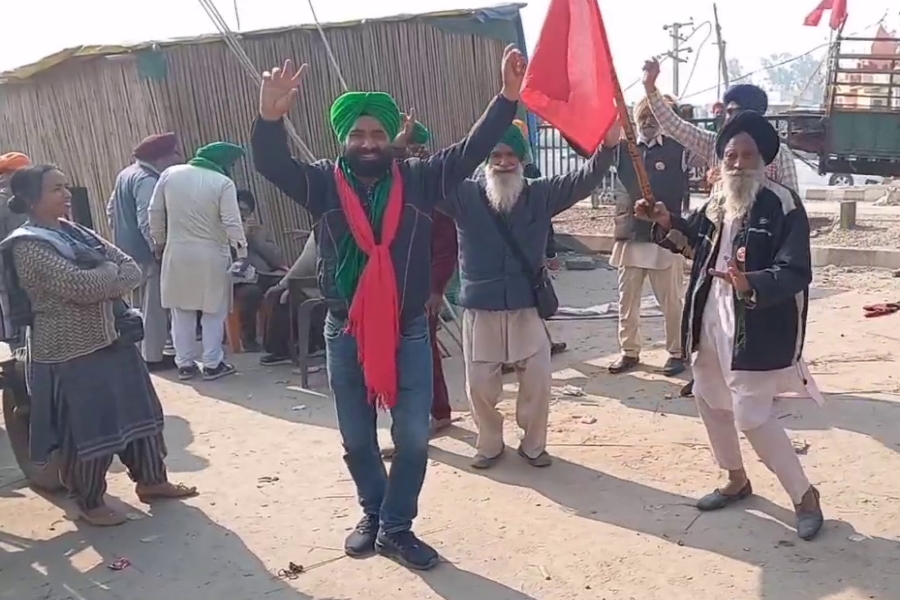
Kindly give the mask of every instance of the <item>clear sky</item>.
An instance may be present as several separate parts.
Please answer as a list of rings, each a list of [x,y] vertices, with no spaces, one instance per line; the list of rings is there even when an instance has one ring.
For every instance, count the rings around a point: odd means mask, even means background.
[[[29,0],[22,2],[3,0],[0,21],[0,71],[30,63],[59,50],[77,45],[167,39],[216,31],[197,0]],[[801,26],[804,16],[816,6],[818,0],[719,0],[719,14],[729,57],[739,58],[747,71],[759,67],[759,58],[777,52],[800,53],[828,40],[827,15],[818,29]],[[599,0],[620,79],[624,87],[638,79],[644,58],[669,49],[670,41],[662,27],[666,22],[694,20],[697,24],[712,19],[712,0]],[[460,8],[475,8],[499,4],[495,0],[312,0],[321,22]],[[242,31],[313,22],[306,0],[236,0]],[[890,8],[887,24],[895,30],[900,29],[900,3],[896,0],[848,0],[850,16],[846,32],[855,32],[875,22]],[[692,82],[683,90],[693,61],[682,67],[682,97],[716,86],[716,52],[714,34],[702,50]],[[535,42],[550,0],[532,0],[522,14],[529,47]],[[217,7],[232,28],[236,28],[234,0],[214,0]],[[700,30],[687,45],[697,48],[708,30]],[[671,84],[671,72],[665,64],[661,80],[667,89]],[[691,101],[712,101],[715,91],[693,97]],[[633,98],[639,89],[634,87],[628,97]]]

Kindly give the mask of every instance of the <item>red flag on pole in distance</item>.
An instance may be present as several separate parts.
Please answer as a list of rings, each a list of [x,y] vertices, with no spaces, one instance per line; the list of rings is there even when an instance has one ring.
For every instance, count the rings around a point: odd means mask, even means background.
[[[597,0],[552,0],[532,57],[528,65],[520,95],[522,101],[528,109],[558,129],[561,134],[585,151],[593,153],[598,147],[618,115],[614,99],[615,94],[613,66],[607,37]]]
[[[830,24],[831,29],[836,30],[840,29],[847,17],[847,0],[821,0],[820,4],[804,19],[804,25],[813,27],[818,26],[825,11],[830,9],[831,13]]]

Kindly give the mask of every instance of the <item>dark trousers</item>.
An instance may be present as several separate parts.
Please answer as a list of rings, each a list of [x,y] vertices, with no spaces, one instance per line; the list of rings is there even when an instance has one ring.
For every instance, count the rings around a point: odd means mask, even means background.
[[[431,411],[432,417],[437,420],[447,419],[451,418],[451,409],[448,392],[442,368],[442,359],[439,347],[437,341],[437,336],[438,320],[437,316],[429,316],[429,330],[433,363],[433,401]]]
[[[274,295],[265,299],[269,313],[266,330],[263,334],[263,345],[266,353],[283,357],[290,356],[290,303],[280,304],[280,295]],[[317,307],[312,311],[308,353],[314,353],[324,349],[325,345],[323,334],[326,309],[324,305]]]
[[[267,290],[279,282],[278,277],[260,275],[256,284],[238,284],[234,286],[234,295],[240,306],[241,335],[243,341],[255,343],[257,339],[257,316]]]
[[[344,460],[355,483],[360,504],[365,514],[379,516],[381,530],[388,534],[409,530],[417,514],[419,497],[427,468],[433,388],[429,328],[425,315],[403,325],[397,356],[398,378],[398,396],[396,405],[391,410],[392,421],[391,434],[396,451],[388,474],[379,451],[376,426],[376,408],[369,400],[359,359],[356,339],[345,332],[346,321],[329,314],[325,324],[325,333],[328,377],[335,403],[339,429],[345,453]]]
[[[107,489],[106,476],[114,458],[111,454],[88,460],[80,460],[71,445],[65,444],[62,453],[61,481],[82,510],[91,510],[104,505],[104,496]],[[130,477],[134,482],[149,486],[159,485],[168,481],[164,460],[166,451],[162,433],[132,441],[118,455],[120,459],[127,469]]]

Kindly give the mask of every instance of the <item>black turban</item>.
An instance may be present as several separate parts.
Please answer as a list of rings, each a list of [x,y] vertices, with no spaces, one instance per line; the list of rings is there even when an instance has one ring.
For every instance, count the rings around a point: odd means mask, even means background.
[[[768,108],[768,98],[766,92],[758,86],[751,84],[738,84],[729,88],[726,92],[723,98],[723,102],[726,106],[733,102],[742,110],[750,110],[765,114]]]
[[[723,158],[725,148],[729,141],[740,133],[746,133],[752,137],[756,144],[765,164],[768,165],[772,163],[777,155],[780,147],[780,141],[778,133],[765,117],[756,111],[744,110],[734,114],[730,120],[726,122],[718,134],[716,141],[716,153],[719,160]]]

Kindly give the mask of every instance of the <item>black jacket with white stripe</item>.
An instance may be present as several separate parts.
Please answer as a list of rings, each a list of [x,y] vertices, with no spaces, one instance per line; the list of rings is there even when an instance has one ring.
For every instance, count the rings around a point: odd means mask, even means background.
[[[788,367],[796,363],[801,354],[805,336],[809,287],[812,280],[809,219],[797,194],[780,184],[767,180],[734,236],[725,247],[730,256],[740,256],[739,249],[744,248],[744,269],[753,292],[746,296],[735,294],[735,335],[731,369],[742,371],[770,371]],[[688,247],[693,251],[693,265],[685,303],[682,324],[682,339],[684,351],[693,352],[698,349],[703,311],[710,293],[712,278],[708,270],[714,267],[722,245],[720,238],[720,203],[713,197],[708,203],[685,219],[675,214],[671,216],[671,230],[666,231],[654,224],[652,231],[654,242],[676,253],[684,253]]]

